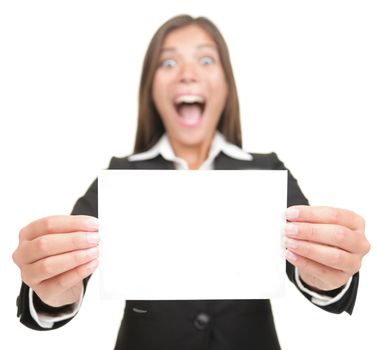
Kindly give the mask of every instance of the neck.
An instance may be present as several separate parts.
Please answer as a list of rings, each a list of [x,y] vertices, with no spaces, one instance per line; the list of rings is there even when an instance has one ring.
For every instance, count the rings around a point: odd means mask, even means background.
[[[210,147],[212,140],[212,136],[205,141],[199,144],[191,145],[186,145],[169,138],[171,145],[176,156],[186,161],[190,170],[198,169],[204,162],[208,157]]]

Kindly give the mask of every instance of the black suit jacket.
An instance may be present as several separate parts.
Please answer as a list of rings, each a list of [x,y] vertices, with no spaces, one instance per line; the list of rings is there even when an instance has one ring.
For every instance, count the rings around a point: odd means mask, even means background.
[[[185,350],[214,349],[221,350],[266,349],[272,350],[280,348],[274,325],[273,317],[269,300],[210,300],[180,301],[161,301],[127,300],[124,315],[120,328],[115,349],[144,350],[155,349],[170,350],[176,349]],[[286,170],[285,166],[277,157],[275,153],[267,154],[253,154],[253,159],[249,161],[237,160],[220,153],[213,162],[215,170],[247,169]],[[112,158],[109,169],[174,169],[173,163],[165,160],[160,156],[150,160],[129,162],[128,158]],[[85,214],[97,217],[97,180],[95,180],[84,196],[77,201],[72,212],[73,215]],[[347,312],[351,314],[355,303],[358,285],[358,272],[354,277],[348,292],[337,302],[322,308],[327,311],[335,313]],[[22,323],[33,329],[43,330],[32,318],[29,312],[28,295],[28,287],[23,283],[17,300],[18,314]],[[297,205],[308,205],[307,200],[300,189],[295,178],[288,171],[288,206]],[[287,262],[286,271],[290,280],[296,285],[293,265]],[[44,304],[36,298],[37,307],[49,311],[57,311]],[[54,329],[67,323],[69,320],[54,323]],[[336,295],[340,290],[327,292],[331,295]],[[311,300],[310,296],[301,292],[307,299]],[[83,284],[87,285],[88,279]]]

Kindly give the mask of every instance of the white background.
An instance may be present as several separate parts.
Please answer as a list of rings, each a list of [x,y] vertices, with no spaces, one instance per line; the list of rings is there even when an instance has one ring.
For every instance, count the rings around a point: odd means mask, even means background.
[[[373,247],[363,264],[358,298],[353,316],[329,314],[309,304],[288,281],[286,298],[272,301],[277,329],[283,349],[378,349],[376,326],[373,318],[378,310],[377,256],[378,230],[376,207],[378,171],[376,161],[377,140],[375,122],[378,115],[378,14],[376,1],[274,1],[248,2],[240,1],[173,1],[18,1],[0,1],[0,136],[1,168],[0,197],[2,225],[0,237],[0,272],[1,276],[0,321],[1,331],[0,348],[62,349],[75,348],[112,349],[122,314],[123,303],[99,300],[97,274],[93,276],[80,314],[67,326],[52,332],[35,332],[20,325],[17,320],[15,302],[20,283],[18,270],[11,260],[11,254],[17,245],[19,228],[35,219],[47,215],[69,213],[76,199],[83,194],[100,169],[106,168],[112,155],[123,156],[132,152],[136,122],[137,90],[143,55],[153,33],[163,21],[179,13],[208,16],[219,26],[229,45],[240,95],[245,150],[257,152],[275,151],[299,180],[302,189],[313,205],[328,205],[344,207],[358,212],[367,219],[366,233]]]

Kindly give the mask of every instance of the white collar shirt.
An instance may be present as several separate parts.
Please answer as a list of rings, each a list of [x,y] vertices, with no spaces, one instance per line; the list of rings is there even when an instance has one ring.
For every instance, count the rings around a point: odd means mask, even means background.
[[[214,159],[222,152],[232,158],[240,160],[252,160],[253,156],[232,143],[229,143],[219,131],[216,131],[212,141],[207,159],[203,162],[199,168],[199,170],[214,170]],[[155,145],[147,151],[133,155],[128,158],[129,161],[140,161],[152,159],[159,155],[161,155],[165,160],[173,162],[176,170],[188,170],[189,168],[187,162],[183,159],[176,156],[170,143],[167,135],[165,132]]]

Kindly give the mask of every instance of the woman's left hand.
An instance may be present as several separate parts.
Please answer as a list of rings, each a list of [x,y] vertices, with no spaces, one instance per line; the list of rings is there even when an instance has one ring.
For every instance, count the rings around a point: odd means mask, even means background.
[[[336,289],[346,284],[350,278],[360,269],[363,256],[367,254],[371,247],[364,234],[365,223],[362,217],[348,210],[328,207],[294,206],[287,209],[286,214],[287,221],[285,242],[286,250],[286,257],[289,262],[298,268],[300,278],[308,285],[319,292]]]

